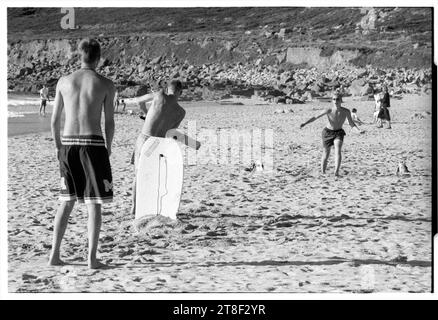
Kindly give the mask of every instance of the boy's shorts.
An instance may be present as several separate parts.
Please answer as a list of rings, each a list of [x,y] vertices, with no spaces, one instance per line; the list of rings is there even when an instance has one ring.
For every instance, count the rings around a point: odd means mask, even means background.
[[[333,146],[334,144],[334,140],[336,139],[340,139],[342,142],[346,134],[344,130],[342,129],[336,130],[332,130],[325,127],[322,132],[322,137],[323,147],[327,148]]]
[[[58,158],[60,163],[61,185],[61,190],[60,201],[66,201],[75,200],[91,204],[99,204],[111,202],[113,198],[113,194],[112,175],[108,152],[103,137],[95,135],[88,135],[84,136],[62,136],[62,146],[59,152]]]

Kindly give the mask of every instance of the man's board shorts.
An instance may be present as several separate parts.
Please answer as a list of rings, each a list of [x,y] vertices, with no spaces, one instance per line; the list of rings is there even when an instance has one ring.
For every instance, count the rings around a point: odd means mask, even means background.
[[[138,166],[138,162],[140,157],[141,150],[143,145],[150,136],[151,135],[148,135],[141,133],[138,137],[135,144],[134,150],[132,154],[130,163],[134,165],[136,171]]]
[[[44,106],[45,108],[47,101],[46,99],[42,99],[41,102],[41,106]]]
[[[60,201],[67,201],[76,200],[81,203],[98,204],[111,202],[113,198],[113,194],[112,175],[108,152],[105,146],[105,142],[102,136],[94,135],[83,135],[79,136],[63,136],[61,140],[62,144],[58,157],[60,163],[61,185],[61,190]]]
[[[342,129],[336,130],[332,130],[325,127],[322,132],[322,136],[323,146],[326,147],[330,147],[334,145],[334,140],[336,139],[340,139],[342,142],[346,134],[344,130]]]

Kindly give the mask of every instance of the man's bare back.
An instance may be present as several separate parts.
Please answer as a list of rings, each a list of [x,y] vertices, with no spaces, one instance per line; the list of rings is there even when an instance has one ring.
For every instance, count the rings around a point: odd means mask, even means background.
[[[114,85],[110,80],[98,74],[94,71],[90,69],[81,69],[69,75],[61,78],[59,85],[59,90],[62,96],[65,109],[65,122],[63,135],[102,135],[101,124],[101,119],[102,109],[106,102],[109,104],[112,96],[114,96]],[[111,111],[105,109],[105,114]]]
[[[178,104],[176,95],[167,95],[162,91],[153,94],[147,98],[146,102],[152,100],[152,104],[147,112],[146,118],[142,130],[142,134],[150,136],[165,137],[166,133],[171,129],[177,128],[185,115],[185,110]]]

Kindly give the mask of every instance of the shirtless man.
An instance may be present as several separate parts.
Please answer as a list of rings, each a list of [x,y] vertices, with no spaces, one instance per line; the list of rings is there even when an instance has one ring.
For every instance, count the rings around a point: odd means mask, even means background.
[[[169,130],[178,128],[178,127],[185,116],[185,111],[178,103],[178,99],[182,92],[182,85],[180,81],[176,80],[173,80],[168,83],[167,94],[161,90],[157,92],[144,95],[140,97],[133,99],[134,102],[138,103],[140,108],[146,115],[145,121],[140,134],[137,139],[134,152],[132,156],[131,162],[135,167],[135,175],[136,175],[141,149],[146,140],[150,137],[164,137]],[[132,193],[132,208],[131,213],[135,216],[136,186],[136,176],[134,178]],[[146,109],[146,103],[152,103],[149,109]]]
[[[112,81],[96,73],[95,69],[100,59],[100,45],[95,39],[83,39],[78,46],[81,55],[82,65],[80,69],[67,76],[61,77],[57,84],[53,113],[51,123],[52,135],[56,145],[56,152],[60,164],[61,182],[60,206],[55,216],[52,249],[48,265],[62,265],[64,261],[60,260],[60,245],[66,229],[69,216],[76,201],[87,204],[88,214],[88,265],[92,270],[105,266],[97,260],[96,255],[101,224],[101,204],[112,201],[113,196],[111,167],[109,159],[114,132],[114,100],[115,88]],[[60,134],[61,113],[65,108],[65,123],[62,138]],[[105,115],[105,141],[102,135],[101,124],[102,108]]]
[[[350,112],[347,108],[341,107],[342,98],[340,94],[334,93],[332,98],[333,106],[325,109],[322,113],[315,117],[313,117],[304,123],[300,125],[300,129],[309,123],[310,123],[327,114],[328,123],[322,132],[323,148],[323,153],[321,161],[321,170],[323,174],[325,174],[328,158],[330,154],[330,149],[334,144],[335,152],[335,176],[339,176],[339,171],[341,163],[341,150],[345,132],[342,127],[346,119],[348,120],[350,126],[359,133],[364,133],[356,125],[353,120]]]

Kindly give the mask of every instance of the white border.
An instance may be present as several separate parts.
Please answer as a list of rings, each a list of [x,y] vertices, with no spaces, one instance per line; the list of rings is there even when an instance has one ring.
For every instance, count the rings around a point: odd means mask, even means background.
[[[331,299],[344,300],[398,299],[403,300],[437,299],[437,294],[382,293],[366,294],[305,294],[273,293],[246,293],[172,294],[157,293],[133,294],[94,293],[54,294],[8,293],[7,278],[8,280],[7,267],[7,180],[8,175],[7,164],[7,113],[5,112],[7,104],[7,81],[6,77],[7,63],[7,7],[35,7],[35,1],[25,0],[2,0],[0,4],[0,35],[1,39],[0,46],[0,62],[2,73],[0,77],[0,99],[3,110],[0,114],[0,150],[6,152],[0,152],[0,272],[0,300],[6,299],[17,300],[70,300],[75,299],[92,300],[96,299],[115,300],[240,300],[248,299],[253,300],[293,300],[314,299],[327,300]],[[171,1],[167,0],[135,1],[116,1],[112,0],[95,2],[87,0],[66,0],[61,2],[63,7],[204,7],[266,6],[273,7],[277,6],[318,7],[368,7],[372,6],[381,7],[387,6],[392,7],[401,7],[405,6],[418,7],[435,7],[434,27],[435,37],[435,44],[437,37],[437,14],[435,1],[425,0],[409,1],[369,0],[365,2],[356,0],[329,1],[313,0],[291,2],[282,0],[259,1],[223,0],[219,5],[217,1],[207,0]],[[51,0],[38,1],[38,7],[60,7],[60,2]],[[435,290],[438,291],[438,271],[435,267]],[[434,258],[438,258],[438,242],[435,238]],[[437,62],[435,51],[435,63]]]

